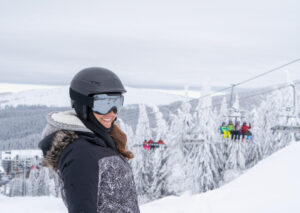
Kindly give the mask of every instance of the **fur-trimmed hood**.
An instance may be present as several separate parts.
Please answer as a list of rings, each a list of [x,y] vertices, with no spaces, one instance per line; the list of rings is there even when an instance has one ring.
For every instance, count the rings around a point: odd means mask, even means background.
[[[88,132],[92,133],[92,131],[87,128],[77,116],[75,110],[71,110],[67,111],[57,112],[52,112],[47,115],[46,120],[47,118],[47,123],[42,133],[42,138],[44,138],[52,133],[63,129],[64,130]]]
[[[93,133],[89,129],[85,127],[81,120],[77,117],[76,113],[73,109],[68,111],[58,112],[52,112],[47,115],[46,120],[47,118],[47,123],[42,133],[42,139],[39,144],[39,147],[42,149],[44,157],[43,164],[45,166],[50,167],[55,171],[57,170],[59,158],[62,152],[67,145],[78,139],[78,134],[75,133],[75,131],[79,131],[89,133]]]
[[[58,167],[59,159],[63,151],[67,146],[68,145],[78,139],[78,135],[73,131],[67,130],[60,130],[50,135],[40,142],[39,147],[43,150],[44,156],[43,162],[43,166],[49,167],[53,169],[55,171],[57,171]]]
[[[77,116],[74,110],[59,112],[52,112],[47,115],[47,124],[44,129],[42,133],[42,139],[39,144],[40,149],[43,151],[44,158],[43,165],[51,168],[55,171],[57,171],[59,159],[63,151],[69,144],[73,142],[77,139],[82,136],[87,138],[91,142],[101,146],[106,146],[105,142],[94,134],[92,131],[87,128]],[[114,124],[112,129],[110,133],[109,133],[116,145],[117,150],[125,157],[129,159],[133,158],[133,154],[126,149],[127,135],[121,130],[117,124]]]

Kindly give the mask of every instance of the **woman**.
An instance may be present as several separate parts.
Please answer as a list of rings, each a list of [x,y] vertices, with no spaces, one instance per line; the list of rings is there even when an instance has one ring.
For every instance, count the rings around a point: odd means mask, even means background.
[[[63,200],[68,209],[69,213],[97,213],[101,212],[108,213],[112,212],[125,213],[138,213],[139,210],[135,185],[132,171],[128,161],[134,157],[132,153],[126,149],[126,136],[114,122],[116,121],[118,112],[122,106],[124,99],[122,93],[126,92],[119,78],[112,72],[106,69],[100,68],[87,68],[76,74],[71,83],[70,88],[70,96],[73,110],[71,111],[50,113],[47,118],[48,123],[43,132],[43,139],[38,146],[43,150],[44,158],[44,165],[50,167],[59,174],[61,192]]]

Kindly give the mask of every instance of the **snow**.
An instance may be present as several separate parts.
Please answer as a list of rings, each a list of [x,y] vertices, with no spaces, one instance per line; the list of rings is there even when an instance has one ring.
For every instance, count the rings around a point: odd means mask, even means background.
[[[2,168],[2,163],[0,159],[0,174],[5,172],[3,166]]]
[[[300,175],[299,167],[300,157],[300,143],[293,142],[291,145],[275,153],[266,159],[262,161],[236,179],[220,188],[215,190],[200,194],[192,195],[187,192],[180,197],[172,196],[166,197],[146,204],[141,206],[141,213],[166,213],[170,212],[175,213],[266,213],[280,213],[284,212],[295,213],[300,211],[300,181],[299,183]],[[12,213],[18,213],[26,210],[26,212],[37,213],[41,212],[46,213],[51,212],[62,213],[68,212],[60,198],[50,197],[8,197],[0,196],[0,206],[1,212]]]
[[[7,106],[28,105],[41,105],[63,107],[70,107],[69,92],[69,86],[65,85],[66,86],[29,85],[23,84],[14,84],[0,83],[0,104],[0,108]],[[125,98],[124,105],[137,104],[156,105],[169,104],[175,101],[183,100],[182,91],[180,90],[163,90],[143,88],[126,87],[127,93],[124,94]],[[196,96],[197,91],[192,91],[190,97]],[[7,92],[9,94],[1,94]],[[199,96],[200,94],[199,90],[198,92]]]
[[[28,90],[39,89],[47,89],[56,88],[57,86],[50,85],[46,85],[30,84],[22,84],[4,83],[0,83],[0,93],[15,93]]]
[[[22,212],[39,213],[66,213],[68,212],[61,198],[56,198],[51,196],[33,197],[13,197],[11,198],[0,195],[0,209],[2,213],[18,213]]]
[[[168,212],[177,213],[181,213],[185,212],[192,213],[241,213],[268,213],[266,212],[279,213],[286,212],[293,213],[300,212],[300,181],[299,183],[300,175],[299,167],[300,155],[300,143],[294,143],[289,146],[273,154],[273,155],[262,161],[236,179],[229,183],[218,189],[201,194],[193,195],[185,194],[179,197],[171,196],[141,206],[141,213],[164,213]]]

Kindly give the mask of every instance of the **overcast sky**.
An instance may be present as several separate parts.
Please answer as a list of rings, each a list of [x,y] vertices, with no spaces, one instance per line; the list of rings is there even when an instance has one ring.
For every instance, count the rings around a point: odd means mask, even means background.
[[[236,83],[266,71],[300,57],[300,0],[251,0],[247,1],[235,0],[218,1],[186,0],[106,0],[84,1],[72,0],[68,1],[60,0],[0,0],[0,82],[10,82],[48,84],[68,84],[76,72],[83,68],[93,66],[100,66],[108,68],[116,72],[127,85],[166,85],[179,86],[187,84],[191,86],[200,86],[205,82],[217,86],[227,86],[231,83]],[[283,83],[286,79],[286,71],[278,71],[246,86],[259,86]],[[286,68],[291,79],[300,79],[300,62]]]

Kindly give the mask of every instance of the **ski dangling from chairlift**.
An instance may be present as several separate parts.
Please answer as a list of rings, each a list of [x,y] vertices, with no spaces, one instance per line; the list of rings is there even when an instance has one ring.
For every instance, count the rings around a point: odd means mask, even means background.
[[[143,146],[144,150],[153,150],[159,148],[166,148],[166,144],[163,142],[164,141],[160,139],[160,140],[156,142],[151,139],[148,141],[145,139],[143,143]]]
[[[134,147],[141,147],[146,151],[150,150],[163,149],[167,148],[167,147],[164,141],[161,139],[156,142],[151,139],[147,140],[146,138],[142,144],[134,145]]]

